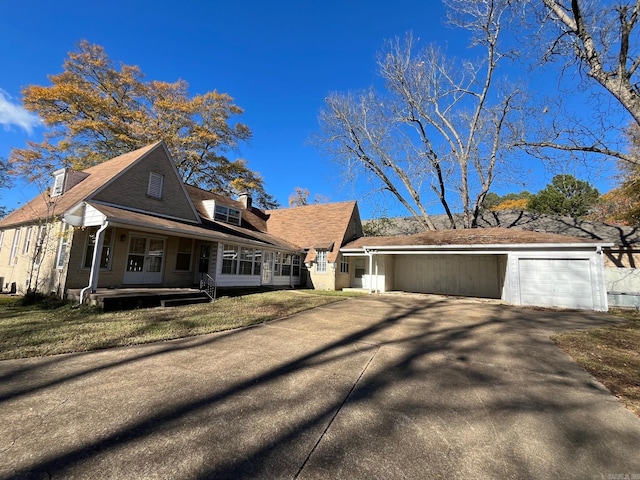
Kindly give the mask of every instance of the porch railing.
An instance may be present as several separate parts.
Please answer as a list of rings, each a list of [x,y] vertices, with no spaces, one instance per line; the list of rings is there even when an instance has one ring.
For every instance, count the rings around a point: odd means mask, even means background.
[[[208,273],[205,273],[200,283],[200,289],[204,291],[211,300],[216,300],[217,292],[217,287],[216,283],[215,278],[211,277]]]

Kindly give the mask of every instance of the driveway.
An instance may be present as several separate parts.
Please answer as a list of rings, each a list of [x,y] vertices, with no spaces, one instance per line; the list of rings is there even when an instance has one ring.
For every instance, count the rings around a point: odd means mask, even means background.
[[[518,478],[605,478],[640,478],[640,421],[548,339],[549,333],[613,322],[613,317],[597,313],[523,309],[486,301],[419,295],[384,295],[355,298],[251,328],[157,344],[80,354],[0,362],[0,478],[350,478]]]

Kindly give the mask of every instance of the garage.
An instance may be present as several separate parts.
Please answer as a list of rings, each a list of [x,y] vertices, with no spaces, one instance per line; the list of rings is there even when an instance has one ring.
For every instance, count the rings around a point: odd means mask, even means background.
[[[518,262],[520,293],[520,304],[525,305],[562,307],[569,308],[594,309],[594,297],[592,293],[592,279],[590,263],[588,259],[518,258]]]
[[[388,237],[362,237],[344,246],[340,251],[344,257],[357,257],[367,268],[358,285],[372,292],[401,291],[500,299],[506,303],[517,305],[585,309],[603,311],[608,310],[602,249],[612,245],[595,240],[514,229],[494,228],[488,229],[444,230],[425,232],[412,235]]]

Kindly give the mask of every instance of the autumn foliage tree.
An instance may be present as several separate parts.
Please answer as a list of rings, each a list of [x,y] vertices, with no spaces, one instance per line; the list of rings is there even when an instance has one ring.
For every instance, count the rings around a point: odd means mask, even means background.
[[[12,150],[9,159],[14,170],[32,180],[62,165],[78,169],[83,169],[153,142],[164,140],[175,160],[183,181],[223,194],[252,193],[257,204],[266,207],[274,207],[278,203],[265,191],[263,181],[259,174],[250,170],[243,159],[230,160],[227,155],[252,136],[250,129],[242,123],[233,123],[232,118],[243,113],[228,94],[215,91],[189,96],[187,81],[179,80],[173,83],[146,80],[139,67],[121,64],[119,70],[101,46],[81,41],[76,52],[70,52],[64,64],[62,73],[49,76],[50,86],[31,85],[23,89],[23,103],[27,109],[39,115],[48,129],[42,142],[27,141],[28,148]]]

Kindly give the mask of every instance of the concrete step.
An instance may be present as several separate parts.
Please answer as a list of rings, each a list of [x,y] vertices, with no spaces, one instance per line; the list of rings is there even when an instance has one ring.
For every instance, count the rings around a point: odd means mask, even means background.
[[[207,296],[198,296],[196,297],[188,297],[178,298],[162,299],[159,306],[164,307],[181,306],[193,304],[197,304],[208,303],[212,300]]]

